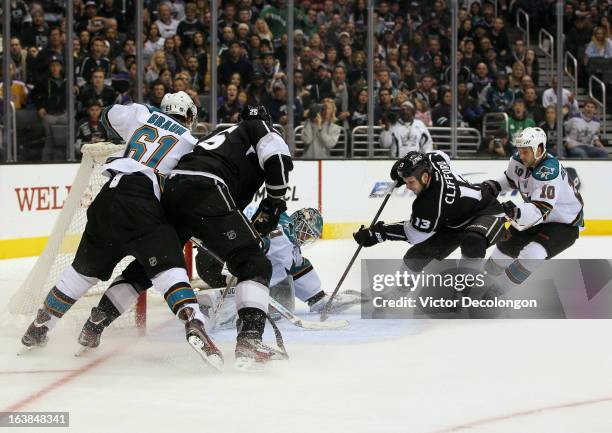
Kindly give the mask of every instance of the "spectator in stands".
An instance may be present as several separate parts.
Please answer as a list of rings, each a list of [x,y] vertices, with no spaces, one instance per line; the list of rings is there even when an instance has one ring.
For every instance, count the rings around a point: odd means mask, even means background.
[[[23,0],[12,0],[10,3],[10,25],[11,35],[21,35],[28,17],[29,13],[28,7]]]
[[[489,72],[488,66],[482,62],[476,65],[475,74],[472,75],[471,80],[472,87],[471,90],[473,97],[478,98],[479,96],[492,82]]]
[[[279,39],[283,34],[287,32],[286,26],[287,20],[287,9],[286,0],[271,0],[264,6],[259,15],[265,19],[272,33],[273,37],[272,42],[275,39]]]
[[[525,65],[521,62],[515,62],[512,66],[512,71],[508,79],[508,86],[516,96],[522,90],[521,87],[522,80],[525,75]]]
[[[10,53],[11,59],[15,66],[15,79],[19,80],[23,82],[29,82],[28,69],[28,55],[27,51],[21,45],[20,41],[18,37],[12,36],[10,42]]]
[[[591,42],[592,36],[592,31],[587,22],[586,16],[576,14],[573,26],[566,34],[566,49],[578,59],[579,65],[579,70],[578,75],[581,82],[586,83],[586,78],[584,65],[586,60],[584,54],[586,46]]]
[[[556,106],[550,106],[545,109],[545,119],[537,125],[547,134],[547,151],[555,155],[557,154],[557,139],[556,110]],[[566,136],[565,135],[564,130],[564,125],[562,128],[562,137]]]
[[[573,116],[579,112],[579,108],[578,103],[574,96],[568,89],[562,88],[562,98],[563,110],[564,116]],[[557,93],[556,95],[558,81],[555,75],[552,79],[552,84],[550,88],[546,89],[543,93],[542,98],[542,104],[544,108],[546,108],[551,105],[557,105]]]
[[[414,101],[415,111],[414,118],[422,121],[425,126],[429,127],[433,126],[432,114],[426,101],[421,99],[416,98]]]
[[[91,77],[93,70],[99,68],[103,69],[105,76],[110,76],[111,72],[111,63],[109,59],[104,56],[105,44],[104,40],[100,37],[94,37],[91,41],[91,46],[90,55],[84,59],[81,65],[77,70],[77,84],[81,86],[91,81]]]
[[[433,150],[433,142],[428,130],[422,122],[414,117],[415,112],[413,104],[409,101],[405,101],[400,108],[400,110],[394,110],[388,113],[384,116],[383,121],[385,128],[381,133],[380,138],[380,146],[384,148],[390,148],[390,155],[393,157],[403,157],[410,151],[414,151],[429,152]]]
[[[485,91],[485,108],[490,112],[505,112],[509,110],[514,100],[514,94],[508,87],[508,79],[506,73],[501,71],[496,74],[495,82],[490,84]]]
[[[22,37],[23,44],[27,47],[35,47],[41,50],[46,48],[48,41],[49,27],[44,19],[44,12],[40,10],[36,10],[31,13],[32,20],[29,26],[26,26],[23,32]]]
[[[204,92],[204,77],[201,73],[199,67],[199,63],[197,57],[192,55],[187,60],[187,66],[186,70],[189,74],[189,83],[190,87],[200,94]],[[232,75],[237,75],[236,73]],[[240,76],[238,75],[238,76],[240,80]]]
[[[267,40],[272,42],[274,37],[266,21],[262,18],[258,18],[255,22],[255,26],[254,33],[262,40]]]
[[[536,125],[539,124],[545,120],[545,108],[539,103],[537,93],[535,87],[532,86],[527,88],[524,92],[523,99],[525,103],[525,107],[527,116],[533,119]]]
[[[87,106],[92,101],[98,101],[102,107],[112,105],[117,97],[117,94],[112,87],[105,85],[105,73],[103,69],[99,68],[94,70],[91,76],[91,82],[87,85],[84,86],[79,95],[79,99],[81,106],[80,115],[83,117],[87,115]]]
[[[477,97],[473,97],[469,92],[468,83],[460,81],[457,88],[458,98],[458,108],[464,121],[468,123],[469,126],[480,130],[482,125],[482,120],[486,112],[484,108],[479,103]]]
[[[177,48],[173,37],[165,38],[164,45],[164,50],[166,59],[166,63],[168,68],[171,72],[173,74],[182,69],[183,62],[182,61],[182,56]]]
[[[162,50],[158,50],[152,54],[147,70],[145,74],[145,82],[151,83],[158,79],[162,70],[169,68],[166,61],[166,53]]]
[[[417,87],[417,81],[416,70],[414,62],[410,61],[406,61],[403,66],[401,78],[401,81],[398,87],[402,91],[414,91]]]
[[[508,124],[508,130],[510,143],[514,143],[514,137],[527,127],[534,127],[537,125],[532,118],[528,117],[526,110],[525,103],[522,99],[518,99],[513,102],[512,106],[512,110],[509,115]]]
[[[597,108],[594,101],[590,100],[585,102],[582,113],[574,116],[565,123],[567,156],[571,157],[584,158],[607,158],[608,154],[600,137],[600,129],[601,125],[598,119],[594,117]]]
[[[166,39],[174,36],[177,32],[179,21],[178,21],[172,17],[172,11],[170,5],[167,3],[160,3],[158,7],[158,19],[155,23],[159,30],[160,36]]]
[[[241,107],[238,101],[238,88],[233,84],[228,84],[222,102],[218,109],[217,116],[219,123],[238,123],[241,111]]]
[[[224,84],[228,84],[232,74],[236,72],[240,74],[242,78],[245,82],[249,82],[253,73],[253,66],[246,56],[242,56],[242,49],[238,41],[232,41],[228,51],[222,57],[218,69],[218,74],[220,82]]]
[[[606,30],[602,27],[597,26],[593,30],[593,35],[591,40],[588,44],[584,53],[585,57],[585,63],[588,63],[589,59],[594,58],[599,58],[612,59],[612,39],[607,37]]]
[[[431,114],[433,127],[451,127],[451,110],[452,94],[450,88],[444,88],[440,102],[433,110]]]
[[[309,110],[309,115],[302,131],[302,140],[304,144],[304,158],[324,158],[330,156],[330,150],[337,145],[342,129],[341,127],[335,124],[336,120],[335,114],[336,108],[334,101],[330,98],[325,98],[322,104],[313,104]]]
[[[36,63],[35,72],[37,80],[41,80],[45,78],[49,71],[49,67],[50,59],[56,57],[60,59],[64,64],[65,58],[65,47],[62,40],[62,34],[59,27],[52,27],[49,31],[48,35],[47,46],[41,50],[39,52],[36,58]]]
[[[367,126],[368,112],[367,104],[368,100],[368,90],[363,88],[357,92],[357,96],[355,102],[350,109],[349,126],[351,131],[358,126]]]
[[[87,104],[87,120],[86,120],[78,126],[77,130],[75,147],[78,155],[81,153],[82,144],[91,143],[103,142],[107,140],[107,135],[106,130],[102,125],[100,121],[102,107],[99,101],[93,100]]]
[[[25,107],[28,101],[29,90],[25,83],[17,78],[16,73],[16,69],[14,61],[10,61],[9,66],[11,77],[11,100],[14,104],[16,111]],[[4,82],[3,77],[3,71],[0,71],[0,101],[3,101],[3,86]]]
[[[56,143],[52,128],[53,125],[67,125],[66,108],[66,80],[63,74],[63,67],[61,59],[57,57],[50,59],[49,67],[49,73],[47,78],[41,81],[33,88],[33,97],[36,107],[38,116],[41,120],[45,131],[45,143],[42,155],[42,160],[47,161],[56,159],[64,159],[66,154],[66,143]]]
[[[148,96],[149,96],[148,101],[151,106],[158,108],[160,108],[162,99],[165,94],[169,92],[170,89],[166,87],[164,83],[160,81],[155,81],[151,86],[151,90]]]
[[[526,46],[524,41],[520,39],[515,41],[514,46],[509,55],[507,59],[507,63],[512,64],[516,62],[524,62],[526,55]]]
[[[525,68],[525,74],[531,77],[534,83],[539,83],[539,66],[537,56],[535,50],[529,49],[526,53],[524,64]]]
[[[143,49],[143,61],[145,64],[149,63],[152,55],[157,51],[163,49],[165,40],[165,38],[161,37],[159,33],[159,29],[156,23],[150,25]]]
[[[500,158],[504,158],[512,155],[514,151],[513,146],[509,140],[508,133],[505,129],[496,130],[493,135],[485,137],[480,148],[480,152]]]
[[[437,91],[434,86],[434,82],[432,76],[428,74],[424,74],[421,79],[420,83],[415,93],[416,98],[424,100],[430,107],[435,105],[437,103],[438,97]]]
[[[467,38],[463,40],[464,42],[464,52],[463,50],[461,65],[467,67],[470,72],[475,70],[477,65],[482,62],[482,59],[475,49],[475,44],[472,38]]]
[[[392,98],[389,89],[385,88],[381,88],[378,92],[378,100],[374,108],[374,125],[380,125],[386,112],[390,111],[392,107]]]
[[[269,96],[265,83],[265,79],[263,74],[260,69],[256,69],[253,73],[251,81],[247,88],[248,102],[249,105],[267,105]]]
[[[348,127],[348,119],[350,115],[349,108],[349,95],[346,80],[346,71],[343,65],[337,65],[334,69],[331,84],[331,91],[336,105],[338,122],[345,127]]]
[[[503,17],[499,16],[494,19],[494,22],[489,35],[492,44],[495,50],[501,57],[505,57],[510,49],[510,45],[507,33],[505,29],[505,25]]]
[[[201,21],[197,19],[197,6],[193,3],[187,3],[185,6],[185,18],[179,22],[176,33],[184,42],[186,47],[192,48],[193,44],[193,37],[196,32],[205,32],[206,29]]]

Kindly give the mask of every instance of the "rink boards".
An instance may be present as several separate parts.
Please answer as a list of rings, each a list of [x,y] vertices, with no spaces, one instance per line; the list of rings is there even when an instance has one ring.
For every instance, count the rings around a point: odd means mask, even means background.
[[[336,160],[321,161],[297,161],[290,178],[292,187],[287,195],[289,212],[304,207],[315,207],[321,209],[325,220],[324,237],[328,239],[346,238],[361,224],[368,224],[382,202],[389,182],[389,172],[392,162],[387,160],[366,161]],[[0,200],[3,216],[0,228],[0,258],[21,257],[39,255],[43,248],[68,194],[79,164],[46,164],[42,165],[0,165]],[[564,161],[564,167],[574,167],[580,179],[580,191],[584,199],[586,226],[583,235],[612,235],[612,205],[609,200],[609,189],[612,184],[612,163],[607,161]],[[496,160],[455,160],[452,166],[468,180],[474,182],[497,177],[505,170],[508,161]],[[413,196],[403,187],[395,190],[380,219],[387,222],[404,220],[409,218]],[[522,201],[517,193],[501,198]],[[264,196],[262,190],[255,201]]]

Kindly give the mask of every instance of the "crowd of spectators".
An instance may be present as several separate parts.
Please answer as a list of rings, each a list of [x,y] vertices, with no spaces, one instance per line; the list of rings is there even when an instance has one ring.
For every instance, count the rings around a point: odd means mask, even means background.
[[[144,21],[144,102],[158,107],[165,92],[184,90],[194,98],[201,122],[210,120],[211,66],[218,70],[218,123],[235,123],[244,104],[267,105],[275,123],[287,126],[287,86],[294,86],[295,125],[303,125],[302,137],[307,157],[326,157],[346,131],[368,124],[368,93],[375,93],[374,124],[388,129],[388,116],[398,115],[407,101],[414,107],[414,117],[427,126],[450,126],[450,39],[451,17],[447,0],[378,0],[374,14],[376,44],[373,62],[375,81],[372,89],[367,88],[367,30],[368,12],[365,0],[302,0],[294,3],[294,65],[287,65],[287,0],[221,0],[217,35],[211,35],[210,3],[203,0],[145,0]],[[128,103],[135,100],[137,68],[133,0],[74,0],[74,37],[70,52],[66,53],[65,0],[12,0],[10,53],[13,97],[17,111],[29,109],[39,119],[44,138],[37,149],[22,149],[27,159],[65,159],[65,137],[57,136],[58,126],[66,125],[66,56],[74,56],[77,123],[77,150],[81,143],[107,139],[99,123],[101,107],[114,103]],[[553,137],[556,132],[549,107],[556,102],[555,83],[546,77],[541,81],[537,55],[515,30],[515,11],[521,7],[530,15],[532,27],[554,31],[554,0],[496,0],[464,0],[459,2],[458,99],[460,125],[480,129],[486,112],[508,113],[507,129],[483,140],[482,152],[502,157],[511,151],[512,137],[526,126],[540,125]],[[581,81],[591,73],[606,73],[600,60],[612,59],[612,0],[567,0],[564,14],[567,49],[578,57]],[[588,120],[593,131],[598,114],[578,107],[576,97],[569,90],[562,95],[570,134],[573,115]],[[577,156],[600,156],[605,152],[585,151],[568,138],[567,147]],[[601,148],[604,144],[598,132],[590,143],[580,144]],[[209,49],[210,37],[217,37],[219,50],[211,55]],[[287,82],[287,66],[294,68],[294,83]],[[31,141],[22,141],[25,147],[35,148]]]

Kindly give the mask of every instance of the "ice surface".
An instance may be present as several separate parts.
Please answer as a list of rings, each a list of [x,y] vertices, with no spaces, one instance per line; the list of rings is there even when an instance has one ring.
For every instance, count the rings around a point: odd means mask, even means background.
[[[274,365],[262,374],[243,374],[232,368],[233,331],[220,331],[213,335],[227,359],[223,375],[209,371],[185,343],[182,326],[155,296],[150,302],[148,336],[138,338],[132,330],[108,330],[98,351],[82,358],[75,358],[77,329],[60,328],[53,331],[48,347],[23,357],[15,356],[23,329],[6,325],[0,332],[0,411],[70,411],[71,432],[217,432],[221,433],[378,432],[440,433],[444,432],[505,433],[528,432],[591,433],[612,431],[612,321],[533,320],[493,321],[423,321],[359,320],[358,307],[341,316],[352,321],[348,328],[331,332],[304,331],[279,322],[292,360]],[[321,241],[304,251],[320,272],[325,289],[331,292],[355,248],[351,241]],[[0,260],[0,309],[32,267],[34,259]],[[560,257],[575,258],[610,258],[611,237],[584,237]],[[407,245],[389,242],[363,251],[361,258],[400,258]],[[359,262],[342,288],[359,290]],[[299,313],[315,321],[318,316],[308,314],[302,305]],[[37,431],[41,429],[19,428],[18,432]]]

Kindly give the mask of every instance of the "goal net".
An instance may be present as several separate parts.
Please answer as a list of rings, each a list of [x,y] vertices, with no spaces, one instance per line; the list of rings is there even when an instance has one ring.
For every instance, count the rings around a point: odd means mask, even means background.
[[[87,209],[108,179],[102,172],[101,168],[109,156],[124,149],[125,145],[117,145],[109,143],[85,144],[82,149],[83,158],[69,193],[43,252],[36,262],[31,272],[18,290],[9,301],[8,310],[10,314],[24,316],[27,321],[31,320],[38,308],[40,308],[49,290],[54,286],[63,270],[72,263],[87,221]],[[104,291],[118,274],[132,261],[134,257],[126,257],[116,267],[111,278],[92,287],[66,314],[61,322],[82,326],[92,309],[98,302]],[[144,292],[134,307],[114,322],[112,326],[137,326],[144,329],[146,318],[146,300]]]

